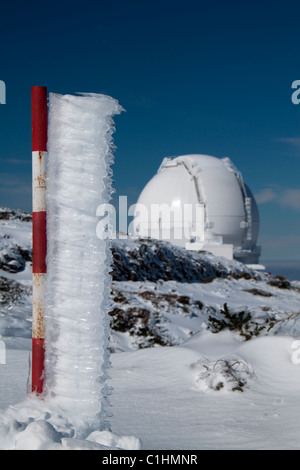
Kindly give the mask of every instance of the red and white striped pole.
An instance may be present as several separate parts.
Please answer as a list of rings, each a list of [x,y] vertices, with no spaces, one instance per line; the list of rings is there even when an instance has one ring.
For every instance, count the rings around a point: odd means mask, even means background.
[[[46,252],[47,248],[46,231],[46,167],[47,145],[47,88],[42,86],[32,86],[31,91],[32,129],[32,201],[33,257],[32,269],[33,275],[33,289],[32,342],[32,391],[41,394],[43,390],[44,374],[44,340],[45,336],[44,319],[44,294],[46,270]]]

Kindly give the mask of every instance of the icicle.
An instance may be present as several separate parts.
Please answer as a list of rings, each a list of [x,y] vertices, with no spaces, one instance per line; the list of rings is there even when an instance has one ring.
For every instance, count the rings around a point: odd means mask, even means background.
[[[111,253],[108,239],[100,240],[96,234],[96,210],[99,205],[110,201],[112,192],[111,179],[111,165],[113,161],[113,147],[112,134],[114,130],[113,115],[121,113],[122,109],[116,100],[108,96],[95,94],[82,94],[78,96],[50,94],[50,103],[48,138],[47,201],[47,236],[48,242],[47,257],[46,306],[45,318],[46,326],[46,337],[45,382],[46,398],[55,402],[62,411],[78,429],[98,429],[105,414],[104,406],[106,398],[105,380],[109,363],[108,346],[108,312],[110,308],[110,275]]]

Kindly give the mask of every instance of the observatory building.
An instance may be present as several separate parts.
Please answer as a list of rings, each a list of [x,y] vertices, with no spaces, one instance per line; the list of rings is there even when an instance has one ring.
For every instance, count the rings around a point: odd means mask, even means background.
[[[169,241],[178,246],[182,246],[189,250],[204,250],[229,259],[235,259],[247,264],[259,264],[260,248],[256,245],[259,231],[259,215],[257,205],[251,191],[244,182],[241,174],[232,163],[229,158],[220,159],[212,156],[196,154],[164,159],[157,173],[148,183],[140,194],[135,210],[133,224],[134,235],[141,238],[151,238]]]

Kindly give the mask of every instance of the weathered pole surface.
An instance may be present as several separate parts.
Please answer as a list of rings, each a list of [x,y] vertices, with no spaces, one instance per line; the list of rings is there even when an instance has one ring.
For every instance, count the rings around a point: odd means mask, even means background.
[[[33,235],[32,238],[33,247],[33,261],[32,265],[33,281],[32,344],[32,391],[40,395],[43,391],[44,373],[44,342],[45,338],[44,317],[44,301],[46,266],[46,253],[47,249],[46,230],[46,168],[47,146],[47,88],[42,86],[33,86],[31,90],[32,126],[32,212]]]

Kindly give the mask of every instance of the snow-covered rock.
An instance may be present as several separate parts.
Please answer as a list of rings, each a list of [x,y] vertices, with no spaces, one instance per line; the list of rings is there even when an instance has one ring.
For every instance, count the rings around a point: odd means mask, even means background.
[[[162,241],[146,240],[118,239],[112,241],[112,291],[113,307],[110,313],[110,325],[111,329],[110,346],[112,352],[133,350],[146,347],[178,345],[196,333],[208,329],[215,331],[216,322],[223,322],[225,328],[224,317],[221,313],[226,303],[233,316],[245,311],[245,316],[251,316],[251,321],[245,324],[252,332],[256,331],[263,335],[273,334],[280,332],[297,337],[300,331],[299,315],[300,305],[300,289],[297,281],[291,282],[282,276],[275,276],[263,271],[251,269],[242,263],[215,256],[206,252],[191,252]],[[2,208],[0,212],[0,260],[5,258],[5,253],[10,253],[10,257],[0,274],[0,335],[16,343],[16,337],[30,339],[31,332],[31,215],[25,213]],[[11,265],[20,267],[12,273]]]

